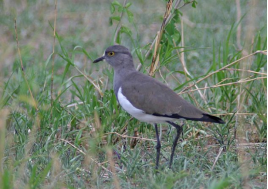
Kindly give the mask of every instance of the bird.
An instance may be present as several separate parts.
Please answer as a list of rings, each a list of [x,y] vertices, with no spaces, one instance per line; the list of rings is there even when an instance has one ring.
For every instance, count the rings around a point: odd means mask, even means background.
[[[156,134],[156,160],[155,169],[157,170],[159,166],[159,162],[161,146],[161,142],[159,136],[157,124],[162,123],[167,123],[176,128],[176,135],[173,142],[169,163],[169,169],[172,166],[174,154],[178,141],[183,130],[183,124],[179,125],[175,123],[175,121],[182,120],[188,120],[226,124],[221,118],[209,114],[199,109],[181,97],[166,85],[155,79],[136,70],[134,66],[133,58],[128,48],[121,45],[114,45],[107,48],[102,56],[93,61],[94,64],[104,60],[114,69],[113,88],[117,101],[123,109],[135,118],[142,122],[150,123],[154,126]]]

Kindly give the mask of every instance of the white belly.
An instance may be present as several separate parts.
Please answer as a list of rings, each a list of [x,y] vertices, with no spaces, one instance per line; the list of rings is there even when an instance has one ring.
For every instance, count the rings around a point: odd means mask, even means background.
[[[131,115],[137,119],[143,122],[154,123],[162,123],[167,121],[171,121],[176,120],[173,118],[169,118],[165,117],[155,116],[150,114],[146,114],[144,111],[133,106],[122,93],[122,91],[121,87],[120,87],[117,94],[118,100],[123,109],[129,113]]]

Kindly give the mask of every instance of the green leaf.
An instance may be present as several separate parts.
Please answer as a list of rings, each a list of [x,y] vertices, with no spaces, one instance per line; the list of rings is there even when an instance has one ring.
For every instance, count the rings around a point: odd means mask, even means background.
[[[67,63],[67,65],[65,67],[62,79],[62,84],[64,81],[64,79],[69,69],[71,64],[69,63]]]
[[[93,59],[91,57],[83,47],[79,46],[75,46],[74,49],[75,50],[81,49],[81,53],[82,51],[87,57],[88,58],[92,61]]]
[[[32,169],[31,176],[29,180],[29,184],[33,186],[35,184],[35,180],[37,177],[37,172],[36,174],[37,170],[37,165],[34,165]]]
[[[119,16],[113,16],[109,18],[113,20],[120,21],[121,19],[121,17]]]
[[[35,185],[36,187],[44,181],[46,177],[52,166],[52,161],[50,161],[44,169],[38,176],[38,177],[35,182]]]
[[[123,6],[119,6],[118,8],[118,12],[122,13],[121,12],[125,9],[124,8]]]
[[[79,146],[81,142],[81,138],[83,130],[79,130],[75,138],[75,140],[74,144],[78,146]]]
[[[198,1],[193,1],[192,3],[192,7],[195,8],[196,8],[197,2]]]
[[[116,42],[117,44],[121,44],[121,32],[118,32],[117,39],[116,37]]]
[[[112,2],[113,7],[114,6],[117,6],[123,8],[122,4],[121,4],[117,1],[116,0]]]
[[[125,33],[130,36],[132,35],[132,33],[130,29],[124,26],[122,26],[120,30],[120,33]]]
[[[75,66],[75,64],[70,60],[71,59],[60,54],[58,54],[60,57],[73,66]]]
[[[176,31],[175,26],[173,21],[171,21],[165,28],[165,30],[170,36],[174,34]]]
[[[112,15],[115,11],[115,7],[112,3],[110,6],[110,11]]]
[[[60,57],[64,59],[67,63],[67,65],[65,67],[62,79],[62,84],[64,81],[64,79],[71,65],[74,66],[75,66],[71,59],[68,57],[63,56],[65,55],[58,54]]]
[[[118,16],[113,16],[109,18],[109,24],[112,25],[113,24],[113,20],[120,21],[121,18]]]
[[[45,67],[47,67],[47,66],[50,61],[52,57],[53,53],[51,53],[48,57],[45,63]]]
[[[176,33],[172,36],[174,41],[176,44],[176,45],[180,45],[179,44],[181,41],[181,35],[178,31],[178,33]]]
[[[60,45],[62,51],[65,56],[68,56],[68,54],[61,42],[62,42],[62,40],[60,36],[59,36],[57,32],[55,33],[56,35],[56,37]]]
[[[183,13],[179,11],[179,9],[175,9],[173,18],[171,19],[174,20],[175,24],[176,22],[177,24],[180,19],[180,16],[184,15],[182,14]]]
[[[126,9],[128,17],[128,20],[131,24],[133,21],[133,13],[131,11],[127,10]]]
[[[133,4],[129,2],[128,2],[125,7],[128,8]]]
[[[11,170],[5,169],[2,176],[2,186],[0,186],[1,188],[8,189],[14,188],[13,185],[12,179],[13,175],[10,171]]]
[[[231,184],[229,180],[229,178],[224,178],[226,179],[222,179],[218,181],[214,180],[209,188],[210,189],[220,189],[229,188],[229,187]]]

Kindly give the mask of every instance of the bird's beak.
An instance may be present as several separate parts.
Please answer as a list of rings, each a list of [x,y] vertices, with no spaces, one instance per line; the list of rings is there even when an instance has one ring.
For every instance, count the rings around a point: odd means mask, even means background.
[[[103,57],[100,57],[93,61],[93,63],[96,63],[101,61],[105,59],[105,56],[101,56]]]

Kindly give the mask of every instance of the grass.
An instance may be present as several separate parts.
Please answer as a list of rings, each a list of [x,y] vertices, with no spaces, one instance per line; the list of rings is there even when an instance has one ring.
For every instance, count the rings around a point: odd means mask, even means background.
[[[57,16],[55,44],[53,34],[55,14],[53,1],[40,1],[2,2],[0,17],[3,24],[0,31],[1,41],[0,126],[0,182],[1,188],[212,188],[266,188],[267,172],[267,111],[267,58],[265,54],[267,49],[266,2],[240,1],[241,14],[237,16],[238,5],[233,1],[199,1],[195,8],[186,3],[179,11],[170,11],[174,17],[165,28],[156,54],[148,50],[161,26],[166,5],[165,1],[136,1],[129,4],[122,1],[110,3],[95,1],[77,1],[57,1]],[[105,63],[95,65],[90,62],[102,54],[103,50],[114,42],[114,40],[130,48],[137,66],[141,72],[148,74],[154,55],[158,66],[153,71],[155,78],[167,84],[188,101],[208,112],[219,116],[226,121],[225,125],[190,122],[185,122],[183,138],[178,145],[171,170],[167,169],[173,138],[176,131],[171,126],[160,125],[162,141],[160,171],[156,175],[154,167],[156,153],[154,147],[156,143],[154,128],[150,125],[135,120],[119,107],[112,89],[113,70]],[[12,19],[16,17],[16,30]],[[53,74],[53,86],[51,91],[51,78]]]

